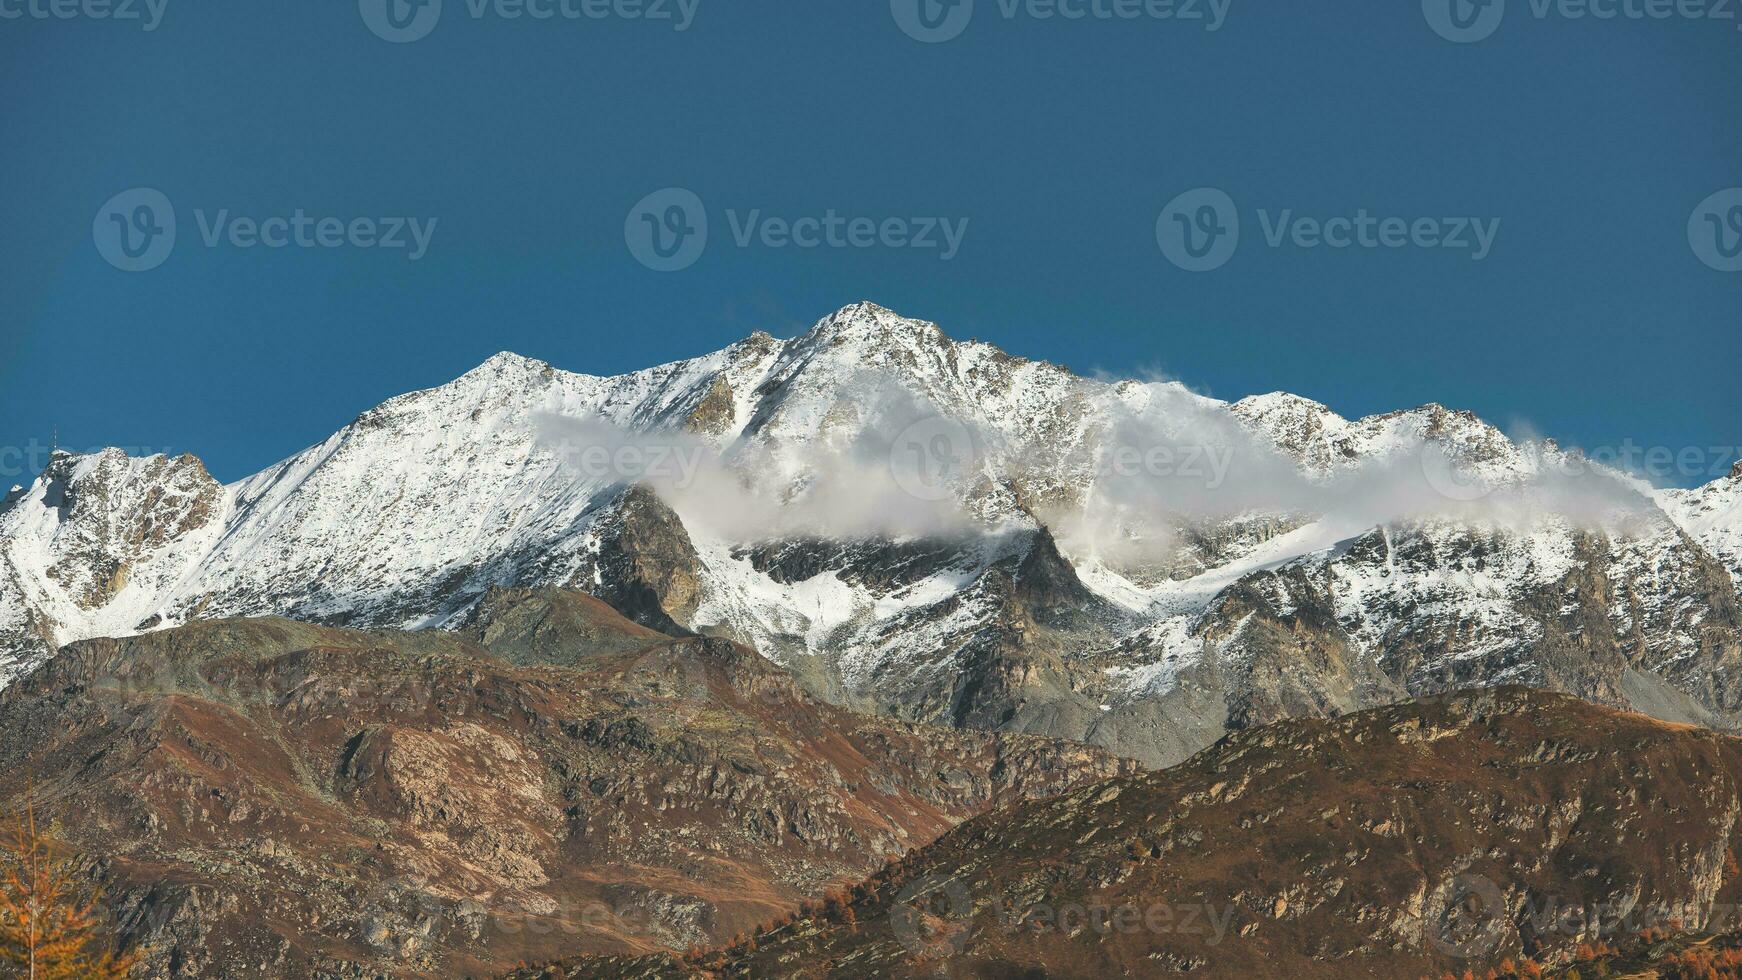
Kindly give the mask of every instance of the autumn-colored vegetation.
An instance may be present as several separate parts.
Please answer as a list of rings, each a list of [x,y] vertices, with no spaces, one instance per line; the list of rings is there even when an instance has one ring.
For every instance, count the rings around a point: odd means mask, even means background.
[[[8,837],[0,843],[0,978],[23,980],[122,980],[138,959],[137,953],[117,954],[97,913],[98,893],[80,885],[70,856],[52,835],[38,824],[33,801],[27,801]]]
[[[1742,950],[1726,948],[1718,949],[1702,946],[1694,946],[1669,955],[1655,965],[1661,980],[1739,980],[1742,976]]]
[[[1444,975],[1443,980],[1541,980],[1545,975],[1543,968],[1536,962],[1528,958],[1516,960],[1507,957],[1498,966],[1479,973],[1473,970],[1467,970],[1461,975],[1449,973]]]

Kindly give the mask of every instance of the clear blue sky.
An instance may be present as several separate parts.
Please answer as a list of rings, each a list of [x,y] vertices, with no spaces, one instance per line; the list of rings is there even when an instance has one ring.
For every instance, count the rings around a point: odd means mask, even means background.
[[[785,336],[862,297],[1026,355],[1113,373],[1166,373],[1220,398],[1291,389],[1353,416],[1437,401],[1579,444],[1722,445],[1742,442],[1742,274],[1709,270],[1688,246],[1688,216],[1709,193],[1742,184],[1742,35],[1734,22],[1539,19],[1519,0],[1490,39],[1454,45],[1433,33],[1416,1],[1325,4],[1236,0],[1218,32],[1176,22],[1007,19],[987,0],[958,39],[921,45],[897,28],[888,1],[703,0],[689,31],[642,21],[475,19],[455,0],[427,38],[390,45],[365,28],[357,3],[169,3],[158,29],[91,20],[0,19],[0,444],[112,445],[194,451],[223,479],[236,479],[316,441],[386,396],[447,381],[502,348],[582,371],[611,374],[717,348],[759,327]],[[1257,209],[1309,215],[1500,218],[1493,253],[1481,262],[1445,249],[1345,250],[1266,247]],[[969,219],[967,236],[953,261],[924,250],[736,247],[726,211]],[[194,210],[245,216],[435,217],[439,224],[421,261],[381,249],[204,248]],[[1242,208],[1243,244],[1228,266],[1195,275],[1169,265],[1156,243],[1157,216],[1174,195],[1203,185],[1224,189]],[[664,275],[640,266],[625,245],[625,217],[645,194],[671,185],[692,189],[709,207],[711,244],[692,268]],[[178,245],[161,268],[129,274],[109,266],[93,244],[93,219],[115,193],[155,187],[177,208]]]

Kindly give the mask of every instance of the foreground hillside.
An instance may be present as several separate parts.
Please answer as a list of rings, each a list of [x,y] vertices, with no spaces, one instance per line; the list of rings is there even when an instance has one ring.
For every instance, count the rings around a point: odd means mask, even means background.
[[[843,881],[853,881],[987,807],[1060,790],[1075,782],[1134,769],[1097,751],[1036,738],[930,729],[852,714],[813,699],[752,651],[723,640],[664,636],[577,592],[494,591],[458,632],[360,632],[274,619],[208,622],[128,639],[81,641],[0,695],[0,811],[13,811],[33,774],[39,810],[90,858],[124,938],[147,948],[147,977],[463,976],[580,951],[633,953],[717,943]]]
[[[1479,977],[1507,962],[1520,971],[1571,968],[1598,952],[1651,935],[1734,928],[1732,907],[1742,889],[1735,852],[1742,801],[1742,744],[1727,737],[1525,689],[1506,688],[1372,710],[1333,721],[1292,721],[1236,734],[1172,770],[1101,782],[1053,799],[1023,802],[970,821],[828,904],[723,952],[693,958],[591,959],[518,977],[696,976],[1201,977]]]

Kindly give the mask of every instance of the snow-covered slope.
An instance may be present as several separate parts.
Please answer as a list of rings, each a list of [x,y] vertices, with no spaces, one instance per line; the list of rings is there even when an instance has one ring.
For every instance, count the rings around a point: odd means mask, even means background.
[[[587,543],[588,517],[614,482],[609,474],[587,477],[540,436],[540,417],[598,417],[631,429],[682,424],[695,410],[698,391],[711,379],[759,375],[777,345],[766,338],[754,338],[716,354],[613,379],[570,374],[512,354],[500,354],[448,386],[393,399],[365,414],[324,442],[227,490],[233,518],[197,570],[164,605],[166,620],[275,611],[319,620],[413,627],[439,624],[490,584],[532,578],[560,580],[575,571]]]
[[[1691,536],[1709,552],[1727,566],[1742,585],[1742,462],[1738,462],[1727,477],[1695,489],[1675,489],[1659,491],[1655,496],[1663,509]]]
[[[1671,714],[1723,721],[1734,706],[1725,671],[1737,648],[1735,581],[1742,581],[1742,478],[1691,491],[1645,492],[1632,480],[1585,466],[1570,478],[1554,445],[1519,445],[1475,416],[1434,405],[1354,421],[1282,392],[1225,404],[1174,384],[1088,379],[858,303],[789,341],[758,334],[713,354],[616,377],[593,377],[503,353],[448,385],[391,399],[312,448],[235,485],[218,487],[194,458],[63,457],[0,509],[0,685],[70,640],[151,629],[204,617],[274,613],[346,625],[436,627],[458,624],[492,585],[565,585],[593,590],[651,626],[722,633],[750,642],[832,698],[904,716],[1086,737],[1156,761],[1173,757],[1225,726],[1280,712],[1337,710],[1454,684],[1526,680]]]

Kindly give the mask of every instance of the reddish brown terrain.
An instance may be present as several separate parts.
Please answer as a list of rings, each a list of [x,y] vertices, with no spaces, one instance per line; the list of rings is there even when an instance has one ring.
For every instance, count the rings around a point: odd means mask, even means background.
[[[1605,976],[1708,975],[1620,971],[1656,957],[1660,967],[1702,941],[1670,937],[1733,930],[1742,874],[1735,853],[1742,809],[1742,742],[1702,729],[1672,725],[1553,694],[1507,688],[1372,710],[1330,721],[1291,721],[1235,734],[1174,769],[1100,782],[1052,799],[1018,802],[968,822],[827,904],[725,951],[696,956],[593,959],[519,973],[517,977],[1038,977],[1387,978],[1518,976]]]
[[[752,650],[720,639],[661,634],[575,591],[500,590],[456,633],[347,630],[274,619],[209,622],[134,638],[80,642],[0,696],[0,804],[15,809],[32,781],[39,810],[84,855],[123,940],[148,951],[139,977],[735,977],[1431,977],[1725,976],[1736,964],[1742,741],[1553,694],[1509,687],[1400,704],[1329,720],[1295,720],[1238,732],[1175,768],[1145,774],[1096,750],[1034,737],[944,730],[857,715],[815,700]]]
[[[720,640],[662,635],[577,592],[498,591],[460,634],[351,631],[277,619],[208,622],[127,639],[78,642],[0,695],[0,808],[15,809],[33,777],[38,808],[90,862],[123,938],[148,950],[142,977],[464,976],[580,953],[636,954],[720,943],[832,886],[857,880],[978,812],[1135,768],[1098,751],[1036,737],[934,729],[848,713],[811,698],[752,650]]]

